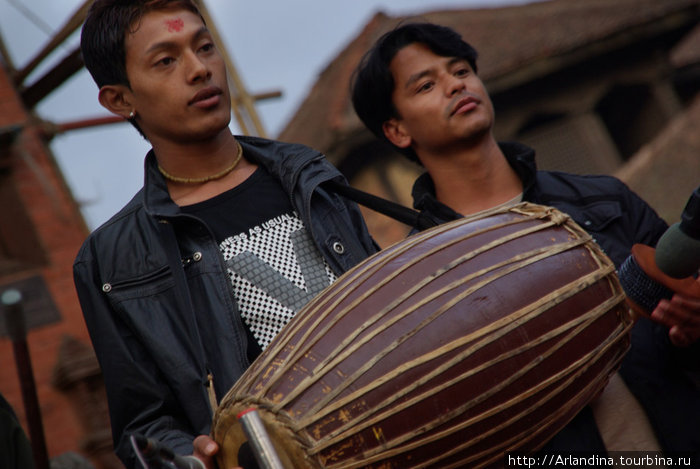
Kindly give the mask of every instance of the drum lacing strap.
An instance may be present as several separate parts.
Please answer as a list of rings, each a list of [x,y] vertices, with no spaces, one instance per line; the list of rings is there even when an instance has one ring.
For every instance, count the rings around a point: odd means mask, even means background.
[[[168,220],[161,219],[158,224],[163,238],[166,257],[175,282],[174,292],[177,298],[179,304],[183,305],[190,314],[185,317],[186,320],[191,320],[190,337],[194,339],[194,342],[199,349],[199,357],[200,366],[207,372],[207,382],[204,383],[207,389],[208,397],[212,415],[218,406],[213,383],[213,376],[211,373],[207,362],[206,355],[190,295],[187,282],[182,265],[179,247],[174,228]]]
[[[436,222],[422,212],[411,209],[402,205],[360,190],[335,180],[329,180],[323,184],[333,191],[359,204],[390,217],[407,225],[416,228],[421,231],[436,226]]]

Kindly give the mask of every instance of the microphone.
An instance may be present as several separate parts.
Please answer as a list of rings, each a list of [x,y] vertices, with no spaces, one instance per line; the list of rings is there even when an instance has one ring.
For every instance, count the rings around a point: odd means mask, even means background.
[[[237,417],[248,440],[249,445],[257,464],[260,469],[285,469],[266,430],[263,420],[258,413],[257,409],[253,407],[239,413]]]
[[[681,221],[669,227],[659,240],[656,247],[655,261],[660,270],[670,277],[678,279],[696,275],[700,266],[700,187],[698,187],[690,197],[681,215]]]
[[[131,443],[138,458],[144,469],[206,469],[204,462],[193,456],[181,456],[176,454],[169,448],[155,440],[151,439],[139,434],[131,434],[130,439]]]
[[[673,278],[660,270],[655,261],[655,248],[641,244],[635,244],[632,248],[631,255],[623,262],[618,271],[618,278],[627,298],[627,303],[635,312],[644,316],[649,316],[661,299],[670,299],[676,292],[694,298],[700,298],[700,281],[690,276],[680,279]]]
[[[700,186],[692,194],[683,211],[680,222],[668,228],[658,241],[656,248],[636,243],[632,248],[631,254],[619,268],[618,277],[627,297],[627,301],[634,311],[646,316],[652,312],[661,299],[670,299],[676,292],[691,297],[700,298],[700,281],[695,279],[700,268]]]

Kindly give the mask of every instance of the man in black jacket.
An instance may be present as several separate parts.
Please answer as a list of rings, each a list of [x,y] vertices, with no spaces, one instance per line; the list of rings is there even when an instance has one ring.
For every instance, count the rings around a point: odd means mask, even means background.
[[[212,468],[217,446],[208,436],[214,407],[250,364],[306,302],[340,275],[377,250],[357,206],[324,189],[324,181],[345,182],[340,173],[319,153],[307,147],[250,137],[234,137],[229,129],[231,103],[224,61],[193,0],[97,0],[91,7],[82,31],[81,46],[85,64],[98,85],[101,105],[130,121],[153,146],[145,161],[144,187],[122,210],[90,235],[81,249],[74,264],[75,282],[87,326],[104,375],[116,452],[129,469],[138,465],[128,439],[133,432],[156,439],[181,455],[193,454]]]
[[[606,176],[585,176],[536,170],[533,150],[519,144],[497,142],[493,136],[494,110],[486,89],[476,73],[477,52],[452,29],[432,24],[405,24],[384,35],[366,55],[356,72],[353,90],[353,103],[360,118],[372,132],[424,167],[426,171],[415,183],[413,193],[415,207],[438,223],[444,222],[522,200],[557,207],[589,231],[618,267],[629,256],[632,245],[638,243],[654,245],[668,227],[651,208],[619,180]],[[659,450],[697,453],[700,446],[700,390],[687,375],[685,364],[697,364],[700,350],[700,301],[676,294],[671,301],[662,300],[651,316],[657,323],[645,318],[639,319],[632,331],[632,346],[619,372],[624,382],[615,375],[601,399],[583,411],[547,445],[546,450],[563,452],[586,451],[599,453],[608,450]],[[610,409],[619,411],[624,404],[624,418],[607,418]]]

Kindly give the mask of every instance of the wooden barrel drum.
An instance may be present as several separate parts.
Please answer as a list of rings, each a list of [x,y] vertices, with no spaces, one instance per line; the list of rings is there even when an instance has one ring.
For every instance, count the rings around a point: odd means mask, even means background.
[[[286,468],[343,468],[480,467],[502,464],[505,453],[537,450],[602,389],[627,350],[632,322],[614,266],[588,234],[567,216],[552,208],[525,203],[447,224],[417,234],[374,255],[343,276],[302,309],[223,398],[214,418],[213,437],[222,447],[219,464],[222,469],[238,465],[238,450],[246,440],[236,416],[250,407],[256,407]]]

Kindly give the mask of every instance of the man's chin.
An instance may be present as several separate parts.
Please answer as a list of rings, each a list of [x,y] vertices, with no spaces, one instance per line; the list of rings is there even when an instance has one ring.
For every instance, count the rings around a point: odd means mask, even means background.
[[[463,140],[464,143],[468,143],[470,146],[478,145],[483,142],[489,139],[491,135],[491,130],[490,126],[485,126],[475,129],[470,129],[470,132],[465,132]]]
[[[230,119],[222,119],[217,122],[212,122],[192,130],[189,134],[193,140],[201,141],[202,140],[210,140],[218,137],[225,132],[232,133],[229,127]]]

